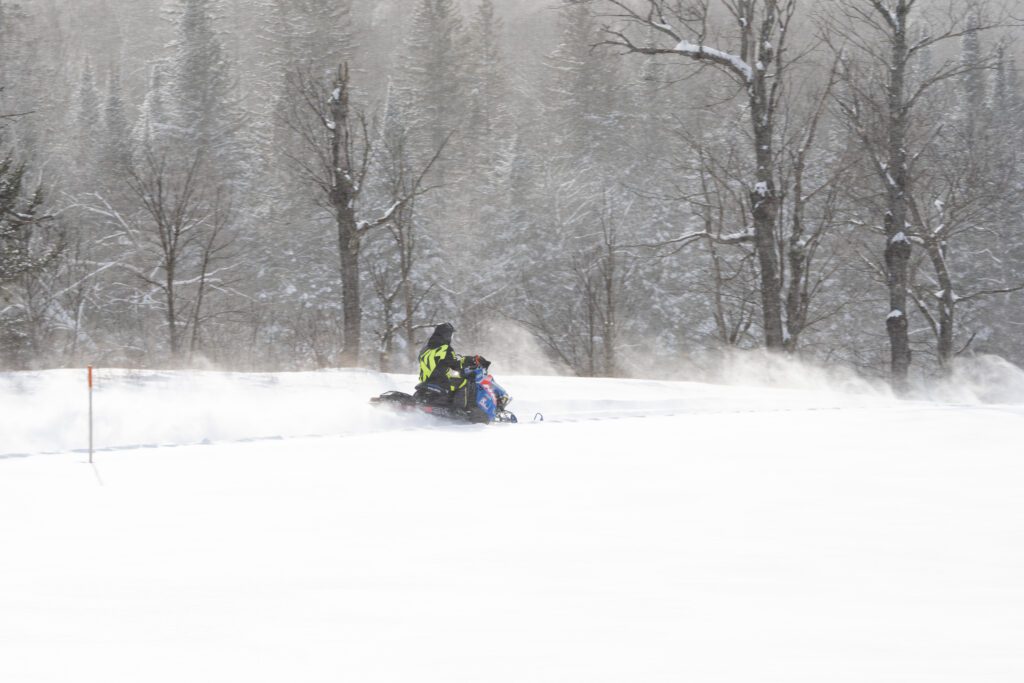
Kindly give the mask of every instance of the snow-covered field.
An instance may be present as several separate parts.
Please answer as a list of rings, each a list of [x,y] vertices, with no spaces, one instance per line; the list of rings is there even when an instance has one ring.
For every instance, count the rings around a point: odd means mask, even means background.
[[[0,681],[12,683],[392,683],[921,682],[1020,683],[1024,672],[1024,406],[903,403],[878,395],[640,381],[501,376],[523,421],[542,411],[547,421],[486,427],[439,424],[427,417],[376,412],[365,403],[370,394],[411,385],[411,378],[360,372],[254,375],[104,371],[97,377],[95,466],[87,463],[84,371],[0,374]]]

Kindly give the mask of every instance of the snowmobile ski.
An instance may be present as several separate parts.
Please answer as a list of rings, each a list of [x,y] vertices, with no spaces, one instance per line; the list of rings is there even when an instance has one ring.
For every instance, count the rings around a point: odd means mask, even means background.
[[[479,411],[466,411],[450,406],[429,404],[416,400],[414,396],[401,391],[389,391],[370,399],[370,404],[379,407],[387,407],[398,411],[422,413],[445,419],[461,422],[487,424],[486,416]],[[518,418],[509,410],[498,410],[493,420],[494,423],[518,423]]]

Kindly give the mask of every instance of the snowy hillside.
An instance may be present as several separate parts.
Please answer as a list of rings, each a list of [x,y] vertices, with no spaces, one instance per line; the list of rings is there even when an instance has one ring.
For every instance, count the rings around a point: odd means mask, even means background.
[[[1024,680],[1024,407],[903,403],[875,395],[644,381],[501,377],[524,424],[486,427],[440,424],[430,418],[373,411],[365,399],[388,388],[409,388],[411,378],[362,372],[249,375],[104,371],[96,384],[96,466],[87,464],[84,374],[80,370],[0,375],[0,680],[21,683],[222,683],[694,682],[958,681],[1011,683]]]

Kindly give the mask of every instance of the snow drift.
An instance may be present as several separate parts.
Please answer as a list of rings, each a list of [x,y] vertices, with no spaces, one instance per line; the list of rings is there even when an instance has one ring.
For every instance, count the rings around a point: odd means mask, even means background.
[[[210,373],[106,373],[96,394],[99,451],[93,468],[78,449],[83,441],[84,373],[62,371],[2,376],[0,393],[0,680],[22,683],[332,682],[405,683],[693,681],[815,683],[825,680],[1016,683],[1024,677],[1024,545],[1022,408],[904,403],[878,396],[661,382],[502,376],[522,417],[543,409],[547,422],[488,427],[439,424],[429,418],[368,412],[366,397],[388,388],[404,388],[411,379],[348,371],[271,376]]]

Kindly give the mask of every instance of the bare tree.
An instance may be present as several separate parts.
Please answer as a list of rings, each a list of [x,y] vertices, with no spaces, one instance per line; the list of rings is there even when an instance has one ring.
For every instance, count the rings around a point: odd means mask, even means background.
[[[204,347],[204,332],[208,327],[207,323],[220,316],[223,312],[210,309],[208,298],[210,291],[225,292],[229,290],[234,291],[235,279],[228,279],[227,275],[237,257],[234,252],[235,242],[234,235],[230,231],[233,213],[231,204],[218,191],[210,208],[204,232],[197,246],[195,293],[190,315],[190,327],[189,360],[193,359]]]
[[[994,67],[994,61],[968,63],[951,56],[933,65],[924,61],[935,46],[961,38],[971,32],[990,30],[1005,24],[1005,15],[983,8],[989,3],[971,2],[929,6],[916,0],[837,0],[825,25],[826,38],[843,63],[842,84],[835,99],[854,134],[859,138],[886,196],[883,226],[885,237],[884,273],[889,295],[889,311],[885,320],[890,345],[892,382],[897,389],[906,390],[911,362],[911,349],[908,318],[908,297],[912,291],[911,270],[913,237],[922,227],[915,224],[914,195],[922,149],[937,131],[923,131],[917,116],[930,92],[970,72]],[[915,22],[923,28],[918,39],[911,37]],[[984,23],[975,20],[980,16],[990,17]],[[932,252],[941,261],[941,250]]]
[[[829,263],[835,254],[836,242],[829,239],[840,220],[838,213],[841,181],[846,171],[842,154],[818,142],[823,129],[828,125],[827,108],[836,73],[833,68],[823,82],[799,88],[775,114],[777,120],[774,165],[776,211],[772,250],[775,255],[783,329],[783,350],[797,352],[803,333],[828,316],[812,309],[822,288],[836,270]],[[709,284],[699,283],[700,292],[710,295],[718,342],[731,347],[746,339],[758,307],[748,295],[763,293],[763,279],[755,283],[745,276],[752,272],[757,280],[761,252],[755,233],[741,227],[755,224],[760,195],[747,192],[747,163],[742,142],[728,132],[734,122],[711,109],[716,121],[710,126],[680,121],[676,133],[683,146],[673,165],[678,182],[672,201],[683,202],[697,219],[701,228],[667,240],[640,244],[665,256],[699,241],[707,247],[710,260]]]
[[[601,7],[602,16],[613,21],[604,27],[602,44],[625,49],[629,53],[649,55],[672,55],[716,68],[744,90],[752,134],[750,138],[755,166],[753,182],[748,185],[752,225],[750,238],[755,246],[759,268],[761,303],[766,347],[770,349],[784,349],[788,335],[783,306],[783,285],[777,236],[780,198],[776,176],[777,163],[775,127],[789,65],[787,50],[791,25],[796,14],[797,0],[721,0],[713,11],[710,0],[688,3],[671,0],[569,0],[579,4],[592,4]],[[715,30],[715,12],[720,9],[731,18],[732,29],[720,37]],[[653,34],[658,42],[648,42]]]
[[[341,64],[329,85],[305,72],[293,72],[290,83],[295,99],[284,121],[301,142],[300,148],[286,153],[303,178],[318,188],[323,204],[333,215],[338,240],[344,321],[344,347],[341,361],[344,366],[355,366],[359,362],[362,331],[362,313],[360,293],[360,258],[363,241],[368,235],[392,222],[397,214],[414,198],[435,188],[422,184],[426,175],[442,153],[447,142],[443,141],[412,183],[408,192],[367,220],[360,215],[373,212],[361,205],[373,155],[374,138],[366,114],[352,107],[348,64]]]
[[[572,212],[581,211],[579,218],[591,226],[590,232],[568,236],[556,257],[544,263],[545,278],[527,276],[521,286],[525,300],[522,312],[505,311],[505,315],[533,332],[553,358],[581,376],[618,376],[624,369],[619,357],[622,347],[619,329],[625,317],[622,312],[632,309],[629,282],[635,282],[639,260],[622,245],[621,236],[628,222],[628,215],[635,197],[630,193],[604,190],[599,208],[576,207]],[[502,287],[480,297],[484,300],[501,293]],[[550,288],[565,295],[551,297]]]
[[[376,336],[380,345],[380,368],[386,371],[392,368],[396,347],[401,343],[404,347],[406,360],[413,360],[416,332],[430,325],[435,313],[428,307],[435,283],[422,281],[416,275],[424,255],[420,239],[420,224],[415,200],[410,200],[397,210],[375,244],[370,271],[373,288],[380,306],[380,318]],[[413,194],[416,177],[413,172],[408,130],[397,105],[389,95],[380,136],[375,151],[376,162],[379,168],[380,192],[393,203]]]
[[[914,228],[910,231],[912,243],[921,247],[931,270],[913,267],[910,293],[916,306],[934,334],[939,368],[945,375],[952,371],[952,360],[969,347],[974,338],[972,333],[960,349],[956,349],[956,335],[960,327],[958,307],[995,295],[1024,290],[1024,279],[1018,277],[1015,282],[1007,282],[991,274],[998,266],[990,246],[999,243],[996,227],[1002,216],[1013,213],[1017,201],[1014,183],[1015,168],[1000,163],[1002,159],[993,146],[1006,144],[1002,139],[987,141],[973,134],[977,119],[981,120],[976,111],[957,133],[936,135],[923,152],[929,163],[920,167],[921,175],[908,200]],[[958,127],[950,125],[944,129],[955,131]]]
[[[148,147],[137,162],[127,168],[126,182],[129,192],[129,210],[118,209],[99,194],[87,209],[105,218],[115,230],[113,237],[122,247],[117,266],[132,274],[142,285],[123,283],[126,288],[137,293],[135,298],[144,302],[153,301],[162,313],[169,355],[175,361],[182,361],[186,348],[193,355],[199,348],[203,324],[211,318],[206,309],[209,295],[213,290],[234,294],[228,275],[238,264],[229,257],[231,209],[222,192],[215,186],[209,186],[209,179],[205,174],[205,159],[202,151],[190,152],[186,158],[175,160]]]
[[[618,305],[622,295],[622,288],[630,270],[626,263],[628,257],[619,247],[618,240],[619,226],[606,207],[598,218],[599,230],[596,234],[587,236],[593,243],[572,256],[571,265],[580,293],[580,306],[583,322],[580,348],[584,351],[582,360],[585,368],[584,375],[614,377],[619,373],[618,350]]]
[[[726,138],[726,147],[712,147],[703,130],[693,134],[683,125],[677,131],[684,151],[676,162],[678,175],[695,178],[695,188],[680,187],[674,200],[685,202],[701,223],[700,239],[708,253],[710,277],[700,277],[695,284],[697,291],[710,299],[717,344],[727,348],[739,346],[747,339],[757,311],[757,291],[755,258],[746,234],[734,238],[729,236],[736,224],[745,223],[748,209],[747,195],[737,189],[742,187],[740,164],[733,140]],[[681,242],[670,254],[685,247],[688,242]]]

